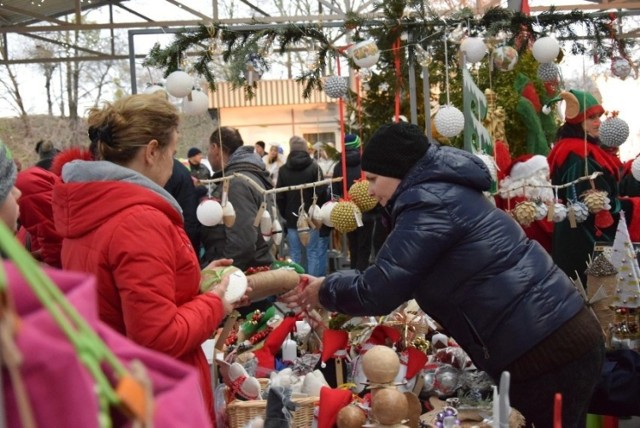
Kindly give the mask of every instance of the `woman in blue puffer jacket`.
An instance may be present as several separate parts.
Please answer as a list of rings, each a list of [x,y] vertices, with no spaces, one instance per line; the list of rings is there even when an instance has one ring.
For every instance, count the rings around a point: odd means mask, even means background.
[[[391,231],[374,264],[360,274],[338,272],[323,278],[310,278],[309,285],[286,295],[283,300],[301,307],[319,307],[352,315],[385,315],[407,300],[414,298],[423,310],[439,322],[470,356],[478,368],[487,372],[498,382],[502,370],[511,372],[511,404],[536,426],[552,426],[554,394],[559,391],[563,396],[563,427],[584,426],[589,400],[600,373],[604,352],[604,342],[599,324],[568,277],[553,263],[549,255],[538,243],[527,238],[518,224],[503,211],[496,209],[482,192],[490,189],[490,175],[482,160],[465,151],[430,143],[418,126],[404,123],[381,126],[365,147],[361,164],[369,183],[369,193],[377,198],[390,216]]]

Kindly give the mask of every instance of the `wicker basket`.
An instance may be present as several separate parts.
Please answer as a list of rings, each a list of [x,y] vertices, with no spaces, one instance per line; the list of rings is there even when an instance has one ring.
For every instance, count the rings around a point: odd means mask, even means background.
[[[252,420],[259,416],[265,417],[266,409],[266,400],[252,400],[248,401],[234,400],[227,405],[227,412],[228,426],[231,428],[242,428]],[[318,403],[320,397],[305,397],[303,398],[293,398],[292,400],[297,406],[297,410],[292,413],[291,428],[307,428],[312,426],[314,409]],[[268,379],[258,379],[263,389],[267,387]]]
[[[256,417],[260,416],[265,417],[266,407],[266,400],[259,400],[245,401],[235,400],[227,405],[227,409],[228,423],[230,428],[242,428]],[[291,427],[296,428],[307,428],[312,426],[314,409],[318,402],[318,397],[307,397],[305,398],[296,398],[292,400],[298,407],[296,411],[292,413]]]

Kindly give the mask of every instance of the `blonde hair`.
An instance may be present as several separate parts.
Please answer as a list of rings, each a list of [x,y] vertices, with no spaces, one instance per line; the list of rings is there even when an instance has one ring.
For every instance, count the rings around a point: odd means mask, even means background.
[[[161,148],[169,144],[173,133],[179,125],[179,117],[177,109],[161,94],[139,94],[128,96],[111,103],[107,103],[101,108],[90,108],[88,117],[89,135],[92,142],[97,144],[101,158],[115,163],[122,164],[126,163],[132,159],[141,146],[148,144],[151,140],[156,139]]]

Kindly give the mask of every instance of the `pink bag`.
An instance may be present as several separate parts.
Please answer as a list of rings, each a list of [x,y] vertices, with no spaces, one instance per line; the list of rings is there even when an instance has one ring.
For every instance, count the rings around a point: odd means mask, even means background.
[[[23,276],[11,262],[3,262],[8,284],[8,295],[20,320],[14,340],[22,359],[19,371],[36,427],[88,427],[131,426],[132,420],[112,405],[107,415],[101,412],[100,400],[96,390],[97,382],[80,359],[79,353],[51,314],[51,308],[45,308]],[[152,427],[206,427],[211,425],[201,394],[196,370],[167,356],[139,346],[112,330],[98,319],[95,277],[84,274],[63,271],[45,268],[46,275],[52,280],[116,358],[128,370],[130,361],[137,360],[141,362],[151,383]],[[2,391],[4,395],[7,427],[22,427],[18,406],[20,401],[6,368],[2,366]],[[112,386],[116,384],[115,372],[104,362],[100,367]],[[3,307],[0,294],[0,319],[7,314],[7,307]]]

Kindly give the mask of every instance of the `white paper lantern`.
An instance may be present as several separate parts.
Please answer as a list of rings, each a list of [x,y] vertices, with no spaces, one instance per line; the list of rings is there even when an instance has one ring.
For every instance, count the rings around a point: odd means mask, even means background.
[[[479,62],[483,59],[487,52],[487,49],[486,45],[482,39],[478,37],[466,37],[462,43],[460,49],[465,54],[465,58],[467,62],[474,63]]]
[[[495,68],[502,71],[511,71],[516,65],[518,61],[518,53],[516,49],[510,46],[502,46],[495,48],[492,54],[492,61]]]
[[[380,52],[374,40],[369,39],[369,40],[362,41],[354,45],[349,51],[349,53],[355,64],[362,68],[369,68],[374,66],[378,61],[380,56]]]
[[[437,131],[443,136],[449,138],[457,136],[464,128],[464,115],[460,110],[453,106],[449,105],[445,105],[440,107],[434,119],[434,123]]]
[[[191,100],[187,97],[183,99],[182,110],[186,115],[200,115],[206,113],[208,110],[209,104],[209,100],[207,95],[203,92],[199,90],[191,91]]]
[[[631,70],[631,65],[627,59],[621,57],[617,57],[612,59],[611,70],[613,75],[623,80],[630,74]]]
[[[199,222],[205,226],[214,226],[220,223],[222,219],[223,213],[221,205],[218,202],[211,199],[207,199],[199,204],[197,208],[196,215]]]
[[[560,46],[557,40],[552,37],[546,36],[540,38],[534,42],[532,49],[532,53],[534,57],[538,62],[543,63],[550,63],[555,61],[559,54],[560,50]]]
[[[336,76],[330,76],[325,79],[324,85],[324,89],[327,96],[331,98],[339,98],[343,97],[347,94],[348,88],[348,83],[346,77]]]
[[[172,73],[167,77],[165,86],[168,93],[173,96],[179,98],[185,97],[191,93],[193,85],[193,79],[190,75],[183,71],[179,70]]]

